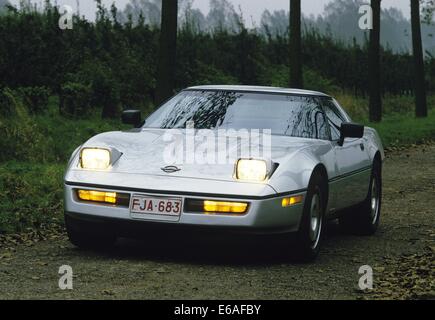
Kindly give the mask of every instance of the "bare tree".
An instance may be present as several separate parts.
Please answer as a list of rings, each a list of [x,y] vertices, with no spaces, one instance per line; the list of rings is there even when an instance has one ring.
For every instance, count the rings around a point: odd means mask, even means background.
[[[413,49],[415,76],[415,90],[416,112],[416,117],[427,117],[428,113],[427,109],[426,88],[425,78],[424,63],[422,43],[421,29],[420,8],[420,0],[411,0],[411,15],[412,35]]]
[[[301,33],[301,0],[290,0],[290,51],[289,55],[290,63],[290,80],[289,84],[291,88],[303,88],[302,54]]]
[[[380,58],[380,27],[381,5],[381,0],[371,0],[371,5],[373,12],[373,27],[370,31],[369,56],[369,89],[370,93],[369,102],[369,117],[371,122],[380,122],[382,119],[382,108],[381,85]]]
[[[162,103],[173,95],[175,83],[176,54],[177,40],[178,1],[171,0],[162,0],[162,13],[161,26],[160,45],[157,84],[155,102],[157,106]]]

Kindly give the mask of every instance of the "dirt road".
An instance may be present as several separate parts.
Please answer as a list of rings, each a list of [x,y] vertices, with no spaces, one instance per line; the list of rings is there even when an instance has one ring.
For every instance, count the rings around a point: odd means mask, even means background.
[[[226,239],[178,239],[175,243],[161,239],[150,239],[144,242],[122,241],[110,252],[81,251],[69,244],[64,235],[48,236],[47,240],[34,243],[26,241],[18,246],[4,241],[0,248],[0,299],[49,299],[53,298],[66,299],[74,298],[87,299],[310,299],[348,299],[403,298],[435,299],[435,146],[424,146],[400,152],[391,152],[385,162],[384,175],[384,200],[380,231],[374,237],[358,237],[341,233],[333,223],[329,227],[327,239],[317,262],[313,264],[299,264],[286,260],[282,252],[290,249],[268,241],[240,243]],[[364,294],[358,289],[359,269],[363,265],[371,265],[374,270],[374,290]],[[73,290],[60,290],[58,286],[59,275],[58,270],[61,265],[71,265],[74,274]]]

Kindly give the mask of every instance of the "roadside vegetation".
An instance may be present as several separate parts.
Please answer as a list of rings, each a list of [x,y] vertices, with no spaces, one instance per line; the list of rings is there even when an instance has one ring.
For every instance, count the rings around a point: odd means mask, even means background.
[[[29,228],[39,229],[52,224],[62,224],[62,175],[70,155],[75,148],[97,133],[125,128],[119,121],[120,111],[125,108],[141,109],[145,115],[151,112],[159,99],[157,91],[160,29],[142,16],[133,17],[126,14],[122,20],[116,7],[104,8],[99,0],[97,20],[93,23],[74,15],[74,29],[61,31],[58,26],[60,14],[57,7],[46,1],[43,7],[36,11],[30,7],[2,9],[0,21],[0,234],[21,232]],[[394,51],[387,47],[380,51],[382,80],[380,88],[383,96],[382,122],[369,123],[368,43],[361,40],[350,42],[336,39],[308,23],[301,34],[303,68],[301,68],[304,88],[325,92],[335,96],[356,121],[377,128],[387,148],[424,142],[435,137],[435,58],[428,50],[425,62],[425,73],[428,96],[429,114],[427,118],[415,119],[413,58],[409,51]],[[216,16],[231,17],[231,23],[226,21],[218,27],[198,29],[195,21],[187,19],[193,11],[179,9],[178,17],[182,17],[177,29],[177,53],[173,85],[176,91],[187,86],[203,84],[246,84],[288,87],[290,81],[289,54],[289,32],[270,32],[266,25],[253,29],[246,28],[243,17],[230,8],[228,1],[213,1],[224,5],[214,9]],[[218,15],[220,9],[229,10],[230,14]],[[333,1],[338,6],[345,2]]]
[[[63,193],[62,181],[65,167],[72,151],[92,136],[102,132],[122,129],[121,121],[109,120],[102,120],[99,114],[91,114],[85,119],[76,119],[59,115],[57,111],[59,100],[55,97],[51,97],[48,102],[47,110],[43,114],[32,115],[22,102],[20,96],[14,97],[13,115],[0,118],[0,189],[0,234],[24,232],[30,229],[44,229],[54,225],[63,225],[62,213]]]
[[[414,112],[415,104],[414,97],[410,96],[385,96],[383,100],[383,113],[382,122],[370,122],[368,118],[368,100],[338,93],[335,97],[351,116],[353,121],[375,128],[380,135],[385,148],[405,147],[411,145],[424,143],[435,139],[435,95],[428,96],[428,117],[424,118],[416,118]]]

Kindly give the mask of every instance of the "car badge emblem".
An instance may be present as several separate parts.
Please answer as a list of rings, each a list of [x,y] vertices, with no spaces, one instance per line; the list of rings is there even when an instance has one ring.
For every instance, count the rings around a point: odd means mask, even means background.
[[[180,171],[181,171],[181,169],[175,166],[167,166],[160,169],[166,173],[174,173]]]

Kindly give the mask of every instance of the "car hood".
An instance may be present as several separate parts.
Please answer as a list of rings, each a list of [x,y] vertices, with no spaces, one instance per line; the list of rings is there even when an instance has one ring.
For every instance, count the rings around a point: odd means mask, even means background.
[[[140,129],[128,131],[103,133],[88,140],[82,147],[116,148],[123,155],[115,162],[110,170],[118,173],[169,176],[188,178],[208,179],[228,181],[234,181],[235,165],[238,158],[246,149],[248,140],[239,138],[238,143],[227,149],[226,154],[219,159],[218,152],[214,151],[214,161],[220,163],[201,163],[190,161],[186,158],[182,159],[170,159],[169,155],[175,149],[176,141],[186,143],[188,133],[184,130]],[[272,135],[270,141],[270,160],[277,164],[289,161],[299,151],[321,143],[316,140]],[[191,139],[195,151],[204,146],[205,139]],[[180,171],[168,173],[161,170],[168,166],[176,166]]]

